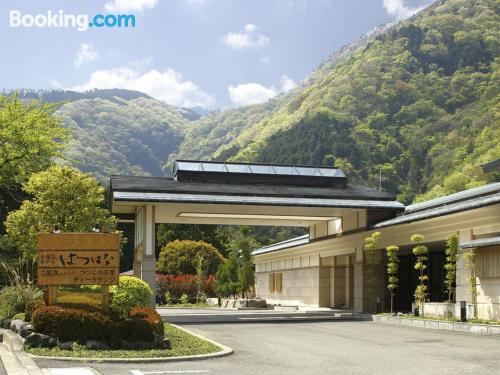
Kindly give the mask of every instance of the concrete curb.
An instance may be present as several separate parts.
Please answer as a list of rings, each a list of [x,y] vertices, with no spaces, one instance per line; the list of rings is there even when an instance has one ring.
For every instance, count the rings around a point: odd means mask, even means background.
[[[0,356],[5,369],[8,375],[43,375],[42,371],[29,355],[29,354],[23,351],[23,339],[15,333],[6,329],[0,329],[0,335],[2,339],[0,345]]]
[[[373,315],[373,321],[380,323],[414,327],[449,331],[456,332],[469,333],[488,336],[493,335],[500,335],[500,325],[468,323],[462,322],[445,321],[439,320],[411,318],[400,318],[396,316]]]
[[[217,352],[205,354],[185,356],[173,357],[136,358],[84,358],[70,357],[48,356],[40,356],[26,353],[30,358],[54,360],[70,362],[87,362],[110,363],[146,363],[169,362],[191,361],[202,360],[224,357],[233,353],[233,349],[196,333],[190,331],[182,327],[169,323],[173,326],[193,336],[211,343],[221,348],[222,350]]]

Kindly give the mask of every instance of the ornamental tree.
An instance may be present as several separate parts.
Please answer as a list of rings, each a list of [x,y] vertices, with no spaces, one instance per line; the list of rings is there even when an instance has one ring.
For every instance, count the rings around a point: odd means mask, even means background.
[[[180,240],[176,240],[169,243],[161,249],[157,265],[157,271],[164,274],[181,275],[202,273],[205,275],[215,274],[219,266],[225,260],[216,248],[210,244],[203,241]],[[199,267],[200,257],[204,270],[196,270]]]
[[[457,233],[451,233],[448,237],[445,250],[446,262],[444,266],[445,272],[445,278],[444,282],[445,286],[448,296],[448,302],[452,302],[452,295],[456,280],[456,265],[458,246],[458,237]]]
[[[393,304],[395,292],[394,292],[398,285],[398,275],[397,277],[399,266],[399,259],[398,257],[399,247],[394,245],[386,247],[386,253],[388,258],[387,265],[388,283],[387,287],[390,292],[390,309],[391,315],[393,312]]]
[[[421,314],[423,317],[423,305],[426,300],[428,287],[427,285],[428,277],[426,273],[428,257],[428,250],[427,246],[419,244],[424,240],[424,236],[419,234],[413,234],[410,239],[417,244],[412,251],[416,258],[416,262],[414,267],[418,272],[418,278],[419,282],[415,290],[414,294],[415,302],[418,307]]]
[[[21,187],[29,178],[33,174],[44,170],[53,164],[54,157],[60,157],[65,146],[64,142],[68,137],[68,131],[63,127],[59,118],[53,114],[58,108],[58,104],[49,104],[36,101],[20,101],[18,93],[10,96],[0,96],[0,231],[3,232],[3,223],[9,211],[19,208],[19,203],[24,197]]]
[[[367,250],[376,250],[378,245],[378,242],[380,238],[381,234],[380,232],[373,232],[370,236],[366,237],[364,241],[364,248]]]
[[[33,256],[36,248],[36,233],[49,230],[51,226],[57,226],[61,231],[74,232],[82,231],[89,232],[97,224],[109,226],[112,230],[116,225],[116,219],[102,206],[104,202],[104,188],[90,175],[70,167],[57,165],[51,167],[45,171],[33,174],[22,189],[33,198],[23,201],[19,210],[13,211],[9,214],[5,223],[7,234],[21,250],[25,256]]]

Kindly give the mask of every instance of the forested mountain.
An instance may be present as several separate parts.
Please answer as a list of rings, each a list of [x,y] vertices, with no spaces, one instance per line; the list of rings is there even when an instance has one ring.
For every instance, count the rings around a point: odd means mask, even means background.
[[[166,163],[170,154],[176,151],[184,137],[184,128],[190,124],[191,120],[187,118],[183,110],[154,99],[145,97],[139,97],[129,100],[116,97],[110,99],[81,99],[64,104],[56,113],[71,131],[72,139],[66,152],[66,156],[69,162],[82,170],[95,173],[102,181],[112,174],[164,175],[162,168]]]
[[[378,186],[381,174],[383,189],[399,194],[400,201],[407,203],[469,188],[500,176],[484,176],[479,165],[500,156],[500,68],[500,2],[493,0],[448,0],[436,2],[407,21],[381,27],[333,54],[295,89],[272,99],[266,103],[199,115],[194,111],[171,106],[134,91],[120,90],[97,90],[85,93],[57,91],[49,92],[24,91],[23,97],[50,101],[69,100],[57,112],[74,136],[66,155],[78,167],[104,177],[117,173],[161,175],[170,172],[168,167],[174,158],[204,159],[333,165],[343,168],[350,178],[374,187]]]
[[[318,68],[292,96],[271,108],[273,114],[262,116],[265,104],[254,109],[255,115],[248,120],[245,116],[253,107],[240,109],[200,120],[201,128],[214,134],[214,140],[225,134],[224,129],[229,129],[238,135],[229,137],[219,144],[206,141],[211,138],[205,134],[198,142],[188,139],[180,146],[181,154],[186,155],[186,150],[204,150],[215,159],[268,162],[318,164],[334,164],[345,169],[349,176],[372,186],[377,186],[380,170],[384,189],[398,193],[400,201],[409,202],[422,193],[421,199],[461,190],[485,182],[479,164],[500,156],[499,89],[499,24],[499,3],[493,0],[449,0],[435,3],[409,20],[367,37],[334,56]]]

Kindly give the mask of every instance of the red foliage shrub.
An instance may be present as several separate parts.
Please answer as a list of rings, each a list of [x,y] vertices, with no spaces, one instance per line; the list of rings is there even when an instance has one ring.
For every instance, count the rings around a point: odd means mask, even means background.
[[[180,276],[171,275],[157,274],[156,278],[157,286],[163,296],[167,292],[169,292],[173,300],[178,300],[184,294],[188,295],[192,299],[196,298],[198,275],[178,275]],[[210,275],[202,281],[202,290],[208,297],[215,296],[214,288],[215,276]]]
[[[148,307],[133,307],[130,312],[130,319],[133,323],[130,326],[139,331],[133,333],[129,330],[124,330],[134,338],[134,341],[149,341],[163,337],[164,333],[164,325],[160,315],[156,311],[155,309]]]
[[[88,340],[108,340],[111,336],[116,326],[110,317],[100,312],[80,309],[66,308],[58,306],[47,306],[39,308],[33,312],[32,319],[32,323],[35,331],[52,336],[61,341],[72,341],[85,342]]]

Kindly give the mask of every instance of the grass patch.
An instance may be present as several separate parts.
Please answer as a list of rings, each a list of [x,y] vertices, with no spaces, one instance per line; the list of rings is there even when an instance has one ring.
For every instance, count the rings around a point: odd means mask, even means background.
[[[56,303],[61,306],[66,306],[68,307],[82,305],[88,305],[93,307],[100,308],[101,306],[101,294],[99,293],[82,291],[68,290],[59,290],[57,298]]]
[[[169,324],[165,323],[165,336],[170,339],[171,349],[132,350],[90,350],[82,347],[72,351],[68,350],[39,348],[27,348],[26,351],[34,355],[47,356],[54,356],[78,358],[146,358],[169,357],[174,357],[192,355],[207,354],[217,352],[221,350],[221,348],[211,343],[194,336]]]

